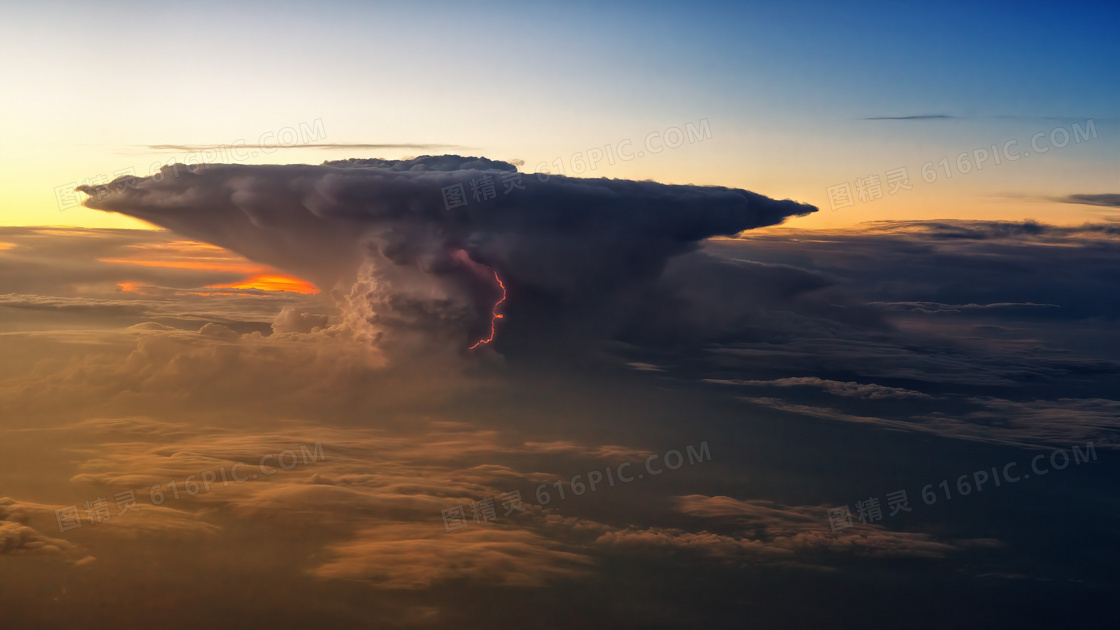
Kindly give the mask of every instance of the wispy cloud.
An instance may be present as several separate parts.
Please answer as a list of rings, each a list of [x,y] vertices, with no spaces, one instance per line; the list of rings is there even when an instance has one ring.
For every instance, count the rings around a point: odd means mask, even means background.
[[[1058,198],[1057,201],[1064,203],[1086,205],[1120,208],[1120,194],[1073,194],[1067,196]]]
[[[285,146],[281,144],[270,145],[269,149],[304,149],[309,148],[327,150],[353,150],[357,149],[372,150],[413,149],[422,150],[465,149],[470,148],[459,145],[445,144],[386,143],[309,143]],[[138,145],[143,148],[156,151],[183,151],[190,152],[207,151],[228,148],[230,144],[155,144],[153,145]]]
[[[1112,117],[1088,116],[1032,116],[1010,115],[968,116],[960,116],[944,114],[919,114],[917,115],[891,116],[871,116],[858,119],[868,121],[884,121],[947,120],[945,119],[963,120],[967,119],[976,120],[984,119],[993,120],[1047,121],[1082,121],[1086,120],[1109,121],[1117,120]]]
[[[926,114],[922,115],[896,116],[878,116],[862,118],[861,120],[924,120],[947,119],[954,119],[959,117],[943,114]]]

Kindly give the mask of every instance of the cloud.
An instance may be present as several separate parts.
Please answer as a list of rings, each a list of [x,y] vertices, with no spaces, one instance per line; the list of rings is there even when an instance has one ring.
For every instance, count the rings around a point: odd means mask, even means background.
[[[272,328],[275,333],[311,333],[319,329],[326,329],[330,318],[326,315],[302,312],[291,306],[285,306],[272,323]]]
[[[645,370],[642,377],[733,384],[768,389],[745,400],[788,413],[1013,444],[1059,444],[1106,437],[1107,427],[1073,422],[1032,433],[1024,422],[1030,405],[1067,405],[1061,401],[1113,399],[1120,337],[1108,323],[1120,315],[1120,302],[1111,291],[1120,268],[1120,242],[1108,225],[1052,226],[1036,222],[878,222],[859,230],[749,232],[739,238],[709,241],[702,249],[670,257],[659,277],[592,310],[612,338],[602,357]],[[10,381],[0,381],[0,395],[17,413],[72,414],[84,409],[104,415],[161,413],[168,399],[183,410],[238,405],[284,415],[294,408],[362,415],[427,399],[435,405],[473,387],[501,387],[499,372],[472,372],[475,361],[411,356],[389,371],[381,354],[361,343],[364,320],[351,328],[329,303],[292,295],[193,295],[180,289],[117,291],[115,271],[75,283],[67,274],[79,274],[98,258],[157,255],[187,262],[187,251],[208,259],[223,256],[211,246],[190,245],[167,232],[9,230],[2,237],[16,245],[0,255],[41,265],[24,279],[39,292],[4,296],[21,328],[0,337],[9,358]],[[26,331],[44,317],[40,313],[119,326],[115,330]],[[984,399],[1011,401],[1008,424],[997,428],[984,418]],[[571,438],[525,438],[560,453]],[[70,358],[79,343],[96,343],[105,350]],[[512,330],[513,312],[499,326],[499,341]],[[438,388],[419,386],[419,375],[444,384]],[[553,363],[564,349],[537,355]],[[546,340],[559,333],[547,328],[537,331]],[[372,402],[352,392],[361,389],[379,401]],[[574,303],[564,312],[573,319],[580,306]],[[529,295],[522,308],[539,304]]]
[[[4,312],[0,332],[33,330],[48,327],[56,333],[68,329],[88,329],[94,321],[98,327],[121,327],[151,321],[173,326],[218,322],[240,332],[266,331],[285,305],[303,312],[336,313],[328,296],[303,295],[285,291],[250,288],[214,289],[210,286],[240,284],[255,275],[280,273],[275,269],[249,261],[229,251],[208,244],[185,240],[166,231],[140,230],[115,230],[1,227],[0,237],[12,246],[0,250],[0,284],[6,291],[0,298],[0,307]]]
[[[840,329],[854,335],[858,331],[881,331],[890,327],[879,311],[853,301],[849,294],[836,290],[836,279],[833,274],[792,265],[733,259],[717,254],[710,248],[676,257],[669,264],[660,280],[639,300],[632,300],[627,311],[621,310],[615,315],[626,324],[617,336],[620,340],[647,348],[662,348],[669,354],[709,343],[732,343],[766,339],[772,341],[814,334],[836,334]]]
[[[565,550],[557,543],[530,531],[510,529],[468,529],[448,536],[442,529],[426,532],[412,523],[402,522],[381,524],[361,531],[355,540],[330,547],[329,552],[334,558],[313,571],[317,577],[367,580],[385,588],[404,589],[427,588],[438,582],[453,580],[475,580],[493,584],[523,587],[539,587],[558,579],[574,579],[588,575],[593,562],[588,556]]]
[[[863,224],[856,230],[840,231],[851,237],[857,237],[857,232],[867,237],[908,235],[933,239],[990,240],[1010,240],[1025,243],[1050,243],[1080,239],[1114,239],[1120,236],[1120,227],[1109,224],[1085,224],[1078,226],[1062,226],[1045,224],[1030,220],[1020,221],[978,221],[956,220],[935,220],[931,221],[880,221]]]
[[[942,433],[972,439],[1027,445],[1076,446],[1082,447],[1093,442],[1095,447],[1116,449],[1120,440],[1120,401],[1112,399],[1088,398],[1061,398],[1050,400],[1039,399],[1018,401],[994,397],[977,397],[969,400],[970,406],[965,412],[957,414],[935,412],[921,418],[922,422]]]
[[[114,516],[114,512],[110,510],[108,519],[100,522],[90,521],[82,505],[74,506],[48,505],[16,500],[8,497],[0,497],[0,555],[31,554],[52,555],[79,566],[89,564],[95,560],[83,546],[66,539],[50,537],[31,527],[31,524],[45,523],[58,528],[57,510],[71,508],[80,520],[80,525],[73,526],[63,535],[70,536],[83,534],[85,538],[104,536],[116,539],[135,539],[140,533],[178,539],[216,533],[220,528],[204,522],[192,514],[165,506],[144,505],[139,511]]]
[[[388,144],[350,143],[309,143],[305,144],[286,145],[280,144],[269,145],[273,149],[304,149],[311,148],[329,150],[357,150],[368,149],[375,150],[392,149],[412,149],[428,151],[432,150],[445,149],[459,150],[467,148],[459,145],[441,144],[426,144],[406,143]],[[147,149],[159,151],[175,151],[198,152],[230,148],[229,144],[159,144],[155,145],[140,145]]]
[[[28,524],[31,518],[44,516],[49,513],[53,517],[54,506],[50,506],[18,501],[8,497],[0,497],[0,556],[20,554],[59,554],[67,557],[73,562],[77,563],[87,556],[74,544],[65,540],[51,537],[41,533]]]
[[[710,602],[701,623],[721,627],[743,617],[736,599],[746,584],[794,583],[799,598],[829,596],[841,579],[871,594],[905,574],[937,588],[973,574],[1070,575],[1098,585],[1108,571],[1027,554],[1059,486],[1068,515],[1052,538],[1063,552],[1082,539],[1110,542],[1108,526],[1093,517],[1114,487],[1104,467],[1078,467],[1043,480],[927,507],[920,499],[922,486],[1011,461],[1030,465],[1024,447],[1085,442],[1116,435],[1120,300],[1113,297],[1120,242],[1107,227],[936,221],[874,224],[859,230],[754,230],[738,238],[689,243],[655,275],[599,288],[586,303],[563,287],[569,271],[530,268],[519,280],[521,314],[554,303],[556,311],[498,331],[513,359],[415,355],[388,365],[336,308],[375,288],[343,282],[314,297],[250,290],[198,296],[198,288],[241,280],[231,267],[258,263],[170,232],[0,228],[0,272],[7,299],[0,335],[0,429],[7,445],[5,486],[19,510],[0,511],[10,561],[31,569],[6,573],[4,603],[26,601],[58,583],[55,563],[84,563],[51,611],[68,603],[79,621],[99,601],[157,585],[202,618],[252,602],[256,616],[342,626],[373,617],[388,624],[407,607],[411,626],[477,625],[480,599],[506,602],[485,620],[584,614],[569,601],[591,601],[605,626],[633,625],[632,609],[652,621],[700,624],[693,593]],[[831,533],[824,507],[908,488],[914,513]],[[56,535],[52,502],[78,503],[135,489],[142,511]],[[546,324],[583,315],[590,323],[562,322],[577,332],[601,321],[600,351],[578,363],[502,334],[560,335]],[[417,271],[459,287],[487,310],[495,296],[470,256],[454,255],[452,271]],[[516,249],[553,234],[569,252],[599,236],[526,220],[510,235],[490,235]],[[369,282],[382,281],[365,260],[396,230],[414,233],[413,218],[373,230],[346,270]],[[418,336],[436,337],[422,318],[447,316],[422,283],[391,315],[415,318]],[[327,459],[264,476],[260,459],[322,441]],[[630,461],[633,483],[607,482],[576,496],[570,479]],[[186,481],[240,462],[251,478],[190,495]],[[706,440],[713,460],[670,471],[665,453]],[[469,527],[446,534],[440,510],[463,504]],[[124,623],[158,625],[169,604],[160,599],[145,617],[129,607]],[[495,498],[498,521],[475,524],[468,503]],[[218,562],[247,592],[198,580]],[[520,490],[527,511],[503,515],[499,493]],[[488,214],[472,200],[462,217],[439,208],[448,221],[481,222]],[[353,234],[302,255],[340,256]],[[660,454],[664,474],[637,480],[650,454]],[[135,261],[215,263],[222,269],[141,265]],[[153,507],[147,494],[159,483],[168,502]],[[607,275],[626,259],[595,262]],[[552,498],[546,506],[535,493],[543,483]],[[1102,463],[1112,445],[1096,443]],[[509,260],[539,262],[524,252]]]
[[[894,116],[878,116],[862,118],[859,120],[896,120],[900,121],[915,120],[964,119],[982,119],[986,118],[1008,120],[1037,121],[1083,121],[1088,119],[1097,120],[1116,120],[1112,118],[1103,118],[1096,116],[1081,116],[1073,117],[1051,116],[1030,116],[1008,115],[976,116],[959,116],[943,114],[926,114],[922,115]]]
[[[1055,304],[1037,304],[1032,302],[979,304],[945,304],[934,302],[873,302],[869,304],[891,310],[912,311],[926,313],[954,313],[971,310],[998,309],[1041,308],[1061,308]]]
[[[369,327],[372,340],[384,346],[463,348],[469,340],[485,336],[499,292],[491,271],[496,272],[509,290],[499,347],[547,342],[556,346],[611,333],[627,323],[619,320],[660,276],[670,259],[693,250],[706,237],[735,234],[815,211],[814,206],[777,200],[739,189],[553,176],[544,181],[518,173],[514,165],[487,159],[446,155],[402,160],[352,159],[311,166],[204,165],[177,177],[171,168],[127,186],[82,187],[89,207],[126,214],[289,271],[322,287],[335,287],[354,322]],[[449,208],[443,195],[448,187],[462,186],[466,195],[474,193],[471,182],[494,186],[490,199],[464,197],[465,206]]]
[[[879,116],[862,118],[861,120],[927,120],[950,119],[955,119],[959,117],[943,114],[928,114],[924,115],[894,116]]]
[[[433,421],[401,429],[327,426],[300,421],[277,422],[268,429],[209,426],[144,417],[89,419],[58,430],[75,444],[67,449],[77,460],[77,472],[69,481],[91,495],[109,496],[125,490],[136,490],[140,509],[82,529],[81,534],[100,546],[106,537],[157,535],[163,539],[193,535],[221,536],[229,514],[242,523],[281,523],[311,531],[325,543],[308,572],[317,578],[367,581],[381,588],[423,590],[447,581],[471,579],[490,585],[542,586],[555,580],[587,577],[596,563],[576,539],[565,543],[568,529],[552,527],[526,495],[524,509],[494,522],[447,534],[439,511],[519,487],[540,474],[488,461],[540,462],[560,458],[612,461],[642,457],[646,452],[619,446],[582,445],[570,442],[534,442],[452,421]],[[158,487],[165,502],[159,507],[149,504],[149,488]],[[280,454],[291,451],[291,466],[284,466]],[[177,495],[169,486],[177,481]]]
[[[889,558],[912,557],[937,559],[977,542],[999,544],[994,541],[965,541],[964,545],[937,541],[928,534],[892,531],[876,525],[862,525],[857,529],[831,533],[827,526],[827,508],[823,506],[787,506],[764,500],[743,501],[724,496],[687,495],[675,498],[676,508],[682,513],[717,524],[732,524],[737,531],[727,534],[687,531],[676,528],[625,528],[604,533],[597,539],[598,544],[619,548],[665,548],[695,551],[730,562],[750,561],[824,568],[829,566],[828,556],[839,555],[869,558]]]
[[[930,398],[930,396],[921,392],[900,388],[883,386],[875,384],[864,384],[852,382],[844,382],[828,380],[815,377],[794,377],[767,381],[763,380],[744,381],[709,379],[710,382],[734,385],[768,386],[775,387],[791,387],[804,386],[821,388],[829,393],[837,396],[850,397],[866,400],[878,400],[892,398],[898,399],[913,398]]]
[[[1120,208],[1120,194],[1073,194],[1057,199],[1064,203]]]
[[[707,345],[670,345],[653,336],[634,336],[617,349],[620,362],[656,365],[662,379],[691,378],[705,382],[770,388],[743,401],[792,414],[1018,446],[1061,446],[1093,440],[1104,444],[1114,430],[1104,400],[1114,400],[1120,338],[1113,324],[1120,315],[1120,302],[1112,288],[1120,269],[1120,232],[1112,225],[1055,226],[1034,222],[920,221],[871,223],[857,229],[757,231],[709,242],[702,251],[675,259],[659,286],[675,285],[646,317],[646,331],[658,321],[688,313],[693,323],[667,327],[702,332]],[[986,400],[1008,401],[994,413]]]
[[[154,314],[142,304],[135,302],[77,297],[54,297],[31,295],[5,294],[0,296],[0,307],[42,311],[70,312],[88,315],[131,316],[150,315]]]

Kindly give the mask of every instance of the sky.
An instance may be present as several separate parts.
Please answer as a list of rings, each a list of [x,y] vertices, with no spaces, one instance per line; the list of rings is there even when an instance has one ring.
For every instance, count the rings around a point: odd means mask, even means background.
[[[1045,3],[945,3],[935,10],[884,3],[620,3],[610,8],[576,3],[557,7],[450,3],[184,3],[38,3],[4,7],[3,25],[4,66],[2,222],[23,225],[135,226],[133,222],[85,210],[55,188],[127,172],[148,176],[156,163],[221,159],[161,145],[265,145],[265,150],[239,152],[245,163],[320,162],[341,157],[404,157],[433,152],[464,152],[523,162],[522,170],[740,187],[830,209],[795,225],[838,226],[891,218],[985,218],[1077,224],[1100,217],[1099,207],[1060,202],[1070,194],[1109,194],[1120,179],[1117,134],[1120,89],[1113,80],[1120,63],[1110,30],[1115,9],[1110,3],[1082,3],[1058,10]],[[647,136],[705,121],[711,136],[667,149],[658,134],[643,151]],[[632,160],[597,158],[589,169],[587,152],[630,140]],[[390,148],[301,148],[305,144],[392,144],[441,146]],[[905,169],[912,188],[888,193],[886,172]],[[1001,164],[973,153],[1015,140]],[[873,174],[884,190],[859,199],[856,182]],[[302,126],[311,130],[276,152],[276,134]],[[829,188],[850,184],[853,204],[830,203]]]
[[[770,628],[813,627],[1013,628],[1114,625],[1120,522],[1120,334],[1120,83],[1115,4],[798,2],[507,3],[0,3],[0,492],[0,627]]]

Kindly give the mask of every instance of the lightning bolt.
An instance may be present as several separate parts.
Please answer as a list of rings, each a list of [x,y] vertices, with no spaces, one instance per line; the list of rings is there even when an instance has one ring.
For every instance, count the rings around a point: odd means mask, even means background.
[[[496,332],[496,324],[498,319],[501,319],[505,316],[497,312],[498,307],[505,301],[507,296],[506,289],[497,273],[493,271],[494,277],[502,291],[502,298],[496,302],[492,309],[491,331],[488,338],[480,340],[470,347],[469,350],[473,350],[482,345],[490,343],[494,339]]]

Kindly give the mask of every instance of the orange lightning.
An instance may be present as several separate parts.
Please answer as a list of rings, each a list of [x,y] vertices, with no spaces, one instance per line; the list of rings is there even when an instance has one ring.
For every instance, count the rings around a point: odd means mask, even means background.
[[[496,321],[505,317],[497,312],[498,307],[506,300],[506,289],[497,273],[493,271],[495,279],[502,290],[502,296],[500,300],[496,302],[492,309],[492,313],[491,330],[488,338],[480,340],[470,347],[469,350],[473,350],[481,345],[489,343],[494,339],[496,331]]]

